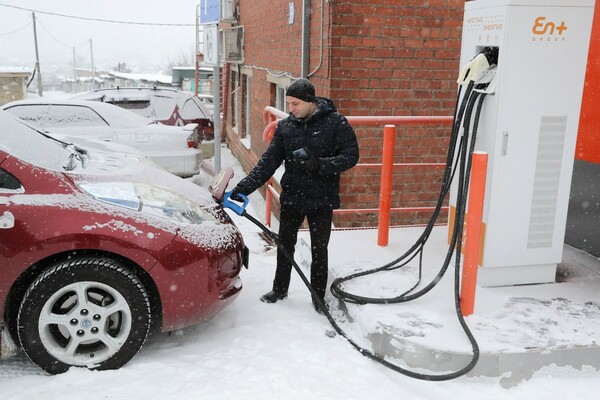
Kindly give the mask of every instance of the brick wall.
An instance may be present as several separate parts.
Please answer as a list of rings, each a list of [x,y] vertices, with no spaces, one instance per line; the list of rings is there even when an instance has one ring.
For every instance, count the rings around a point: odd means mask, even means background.
[[[325,1],[323,11],[320,0],[312,0],[310,65],[311,77],[319,95],[332,98],[341,113],[348,116],[369,115],[374,116],[397,115],[451,115],[454,108],[464,0],[369,0],[337,0]],[[300,72],[302,1],[295,0],[295,22],[289,25],[289,0],[240,0],[240,22],[245,28],[245,67],[252,69],[251,151],[242,146],[235,134],[228,130],[230,146],[248,171],[267,145],[261,142],[262,128],[262,108],[275,103],[266,75],[285,72],[297,77]],[[395,162],[445,162],[449,127],[425,127],[397,128]],[[394,175],[392,207],[433,206],[437,198],[442,170],[429,170],[421,168],[397,169]],[[378,208],[380,173],[376,168],[356,167],[342,175],[342,208]],[[357,127],[361,156],[360,164],[381,162],[383,128]],[[360,226],[377,224],[377,214],[336,215],[335,222],[338,226]],[[426,222],[430,212],[392,215],[392,224],[420,224]]]

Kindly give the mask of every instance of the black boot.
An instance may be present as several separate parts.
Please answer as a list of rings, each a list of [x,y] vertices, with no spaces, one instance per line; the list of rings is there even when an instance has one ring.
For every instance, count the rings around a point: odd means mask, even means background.
[[[324,315],[324,311],[320,308],[317,302],[313,299],[312,300],[313,306],[316,312],[322,315]],[[327,304],[323,301],[325,300],[321,300],[325,306],[326,311],[327,309]]]
[[[283,293],[280,293],[275,291],[271,291],[266,294],[262,296],[261,296],[260,300],[263,302],[268,303],[274,303],[287,297],[287,292]]]

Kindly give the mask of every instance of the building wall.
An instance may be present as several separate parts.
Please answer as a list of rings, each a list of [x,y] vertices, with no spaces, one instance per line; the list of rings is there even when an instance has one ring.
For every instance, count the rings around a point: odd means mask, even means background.
[[[348,116],[452,115],[455,100],[462,20],[464,0],[373,0],[366,2],[359,0],[311,0],[310,78],[320,96],[331,97],[341,113]],[[234,130],[226,122],[227,138],[233,151],[248,171],[266,147],[261,137],[265,125],[262,121],[262,111],[265,105],[275,106],[275,85],[286,86],[301,73],[302,0],[294,0],[294,22],[289,24],[289,0],[239,0],[240,22],[244,27],[244,65],[238,69],[251,75],[250,113],[250,132]],[[395,162],[444,162],[449,128],[418,127],[409,129],[399,128],[397,132]],[[439,172],[420,168],[411,170],[397,170],[394,176],[393,207],[433,205],[439,189]],[[380,172],[373,168],[356,167],[342,175],[342,208],[377,208]],[[360,144],[361,156],[360,163],[380,163],[383,128],[355,127]],[[350,216],[335,216],[337,226],[375,225],[378,217],[374,214],[355,214]],[[412,215],[393,213],[392,224],[417,224],[425,222],[430,213]],[[237,89],[228,85],[224,92],[232,93]],[[228,106],[233,104],[230,96]]]
[[[565,238],[565,243],[589,253],[600,258],[600,236],[598,232],[600,221],[600,183],[598,179],[600,175],[600,136],[598,132],[600,125],[600,115],[598,111],[600,104],[600,99],[597,94],[600,83],[600,0],[597,0],[595,9],[582,102],[578,135],[573,172]]]
[[[29,73],[0,73],[0,105],[1,105],[18,100],[22,100],[26,98],[26,82],[30,75]]]

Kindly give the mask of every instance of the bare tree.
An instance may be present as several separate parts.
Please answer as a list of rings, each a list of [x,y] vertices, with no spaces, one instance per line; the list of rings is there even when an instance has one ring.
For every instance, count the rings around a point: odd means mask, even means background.
[[[187,66],[194,66],[195,64],[194,60],[195,60],[194,54],[195,50],[193,47],[187,50],[180,49],[177,58],[174,60],[170,59],[166,67],[166,71],[171,71],[174,67]]]

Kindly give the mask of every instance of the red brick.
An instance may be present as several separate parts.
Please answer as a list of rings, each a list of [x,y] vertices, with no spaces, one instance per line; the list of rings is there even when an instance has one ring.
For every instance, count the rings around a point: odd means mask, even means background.
[[[319,95],[331,96],[339,110],[347,115],[451,115],[454,109],[461,32],[463,0],[404,1],[400,0],[345,0],[341,2],[324,2],[325,9],[323,54],[320,47],[321,1],[311,0],[311,29],[310,70],[316,72],[312,77]],[[261,108],[274,102],[274,94],[266,80],[268,68],[274,76],[286,71],[296,77],[300,74],[301,28],[301,2],[295,1],[296,19],[292,25],[287,22],[288,3],[262,0],[240,0],[241,25],[245,27],[245,64],[252,67],[252,151],[248,151],[231,132],[226,120],[224,124],[228,143],[246,170],[250,169],[267,146],[260,137],[263,128]],[[404,127],[397,131],[396,160],[415,162],[444,159],[449,131],[441,128]],[[394,195],[401,204],[419,205],[431,202],[439,189],[440,171],[424,172],[420,168],[394,172]],[[377,207],[380,172],[375,168],[355,168],[341,175],[343,207]],[[382,128],[355,127],[361,148],[361,162],[381,162]],[[377,213],[362,213],[358,215],[333,217],[336,222],[354,226],[377,223]],[[429,213],[396,213],[391,217],[394,224],[424,223]]]

